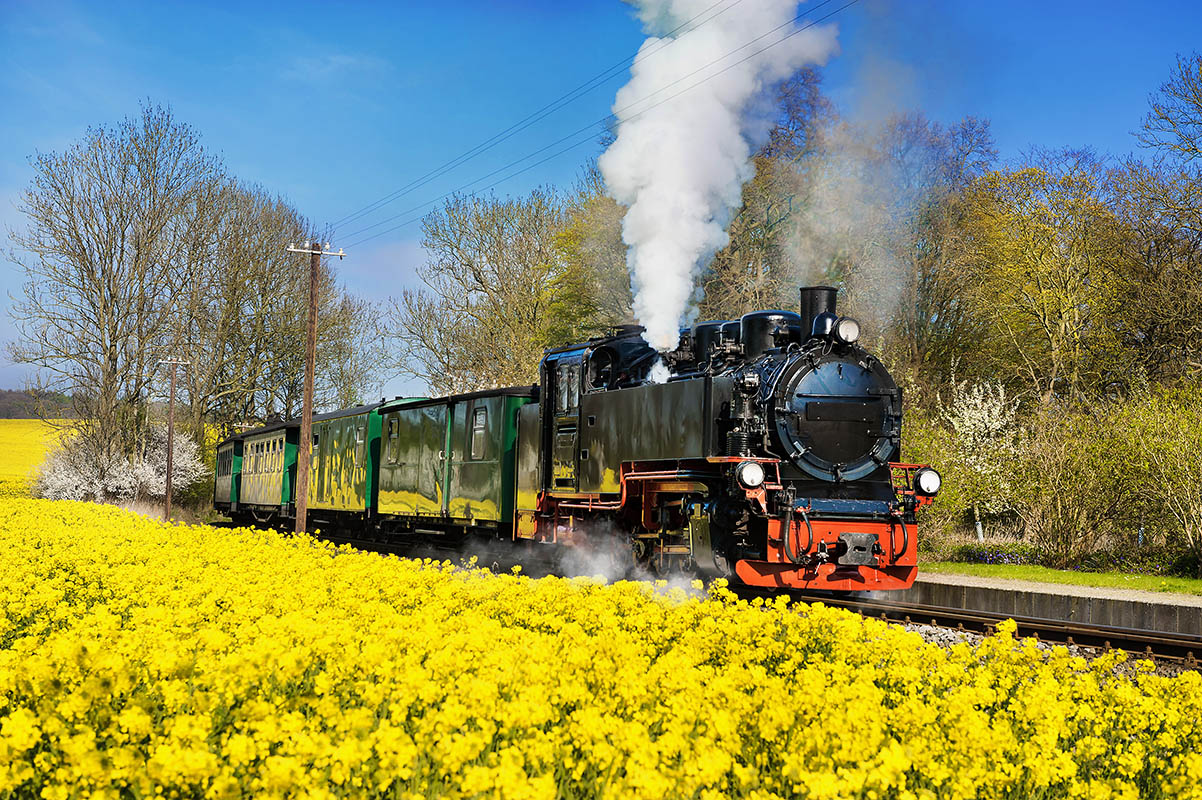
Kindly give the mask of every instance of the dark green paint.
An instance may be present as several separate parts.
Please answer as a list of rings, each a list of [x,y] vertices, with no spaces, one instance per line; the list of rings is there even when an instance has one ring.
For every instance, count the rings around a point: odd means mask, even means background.
[[[281,505],[289,505],[295,503],[295,489],[297,474],[299,427],[289,427],[285,433],[284,466],[283,483],[281,495]]]

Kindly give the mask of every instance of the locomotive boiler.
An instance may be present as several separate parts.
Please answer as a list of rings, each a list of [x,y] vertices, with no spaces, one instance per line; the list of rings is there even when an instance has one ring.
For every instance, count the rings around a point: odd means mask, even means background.
[[[638,328],[619,329],[614,335],[548,352],[541,367],[541,401],[519,409],[515,538],[587,546],[598,537],[619,537],[628,543],[632,559],[663,573],[678,568],[761,586],[843,590],[889,589],[909,587],[916,573],[916,510],[938,493],[941,477],[930,467],[899,463],[902,422],[902,393],[881,362],[859,345],[859,323],[836,314],[836,289],[822,286],[802,288],[799,311],[758,311],[736,320],[702,322],[683,332],[678,349],[662,356],[643,342]],[[665,361],[671,377],[659,383],[650,378],[657,359]]]

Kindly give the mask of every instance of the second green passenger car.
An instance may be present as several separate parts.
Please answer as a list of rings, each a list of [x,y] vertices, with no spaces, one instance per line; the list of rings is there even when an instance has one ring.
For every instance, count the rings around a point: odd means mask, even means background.
[[[314,416],[312,426],[308,516],[312,528],[367,529],[388,533],[453,534],[480,531],[511,538],[514,515],[515,459],[518,414],[521,407],[537,400],[534,386],[491,390],[436,399],[406,397]],[[255,522],[285,526],[294,519],[299,422],[293,420],[257,428],[227,439],[219,445],[214,505],[243,525]]]

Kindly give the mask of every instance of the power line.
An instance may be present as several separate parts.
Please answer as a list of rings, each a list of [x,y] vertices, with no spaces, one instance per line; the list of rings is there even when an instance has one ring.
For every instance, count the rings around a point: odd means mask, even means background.
[[[405,215],[439,202],[469,187],[535,156],[587,130],[592,131],[596,125],[605,123],[613,115],[608,115],[595,122],[587,125],[555,141],[480,178],[459,187],[435,199],[356,231],[347,237],[356,236]],[[842,6],[712,74],[659,101],[635,113],[630,119],[635,118],[742,64],[769,49],[841,12],[860,0],[851,0]],[[833,0],[825,0],[816,6],[714,61],[676,80],[619,110],[621,114],[679,83],[717,64],[767,36],[794,22],[798,21],[808,13],[828,4]],[[492,188],[507,180],[587,142],[592,138],[591,132],[589,137],[526,167],[502,178],[485,188]],[[355,247],[419,220],[420,215],[352,243]]]
[[[486,175],[432,200],[348,234],[346,238],[352,238],[387,223],[439,202],[471,186],[521,163],[586,131],[594,131],[597,125],[603,124],[614,115],[608,115]],[[860,0],[851,0],[840,7],[712,74],[707,76],[635,113],[627,119],[635,118],[746,62],[752,58],[856,4]],[[616,113],[623,113],[683,81],[715,65],[786,26],[799,20],[807,14],[828,4],[834,0],[825,0],[816,6],[710,63],[674,81],[621,109]],[[492,188],[507,180],[585,143],[594,137],[591,132],[588,137],[537,162],[502,178],[485,188]],[[403,227],[422,218],[418,216],[353,242],[350,246],[357,246]]]
[[[615,115],[609,114],[562,137],[521,158],[515,160],[481,178],[457,188],[433,200],[346,234],[347,238],[354,237],[446,198],[485,179],[519,164],[587,131],[593,131],[599,125],[603,125]],[[799,21],[806,15],[823,7],[834,0],[824,1],[771,30],[740,46],[734,50],[673,81],[648,95],[633,102],[614,113],[621,114],[684,81],[718,64],[759,41],[789,25]],[[688,91],[696,86],[737,66],[795,35],[816,25],[859,1],[853,0],[849,3],[741,59],[674,94],[645,108],[632,116],[636,117]]]
[[[467,184],[461,186],[435,199],[414,207],[370,227],[375,227],[435,204],[472,186],[531,157],[531,155],[507,165]],[[559,156],[569,151],[594,141],[594,135],[591,133],[584,138],[537,161],[507,175],[485,188],[492,188]],[[424,212],[384,230],[358,240],[347,246],[357,246],[399,229],[419,220],[428,212]]]
[[[709,7],[664,35],[660,40],[658,47],[634,55],[633,64],[630,58],[625,58],[578,86],[471,149],[364,207],[329,224],[337,225],[353,221],[366,215],[472,159],[529,127],[617,76],[622,69],[630,67],[668,47],[676,41],[672,36],[701,17],[728,0],[717,0]],[[743,0],[734,0],[734,2],[697,24],[693,29],[699,28],[743,2]]]

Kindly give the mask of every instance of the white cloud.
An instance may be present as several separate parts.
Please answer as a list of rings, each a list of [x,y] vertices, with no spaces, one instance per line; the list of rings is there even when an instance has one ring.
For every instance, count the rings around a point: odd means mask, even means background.
[[[298,56],[291,58],[281,71],[281,78],[308,83],[328,83],[355,73],[378,73],[391,70],[391,64],[386,60],[377,56],[349,53],[332,52],[314,56]]]

